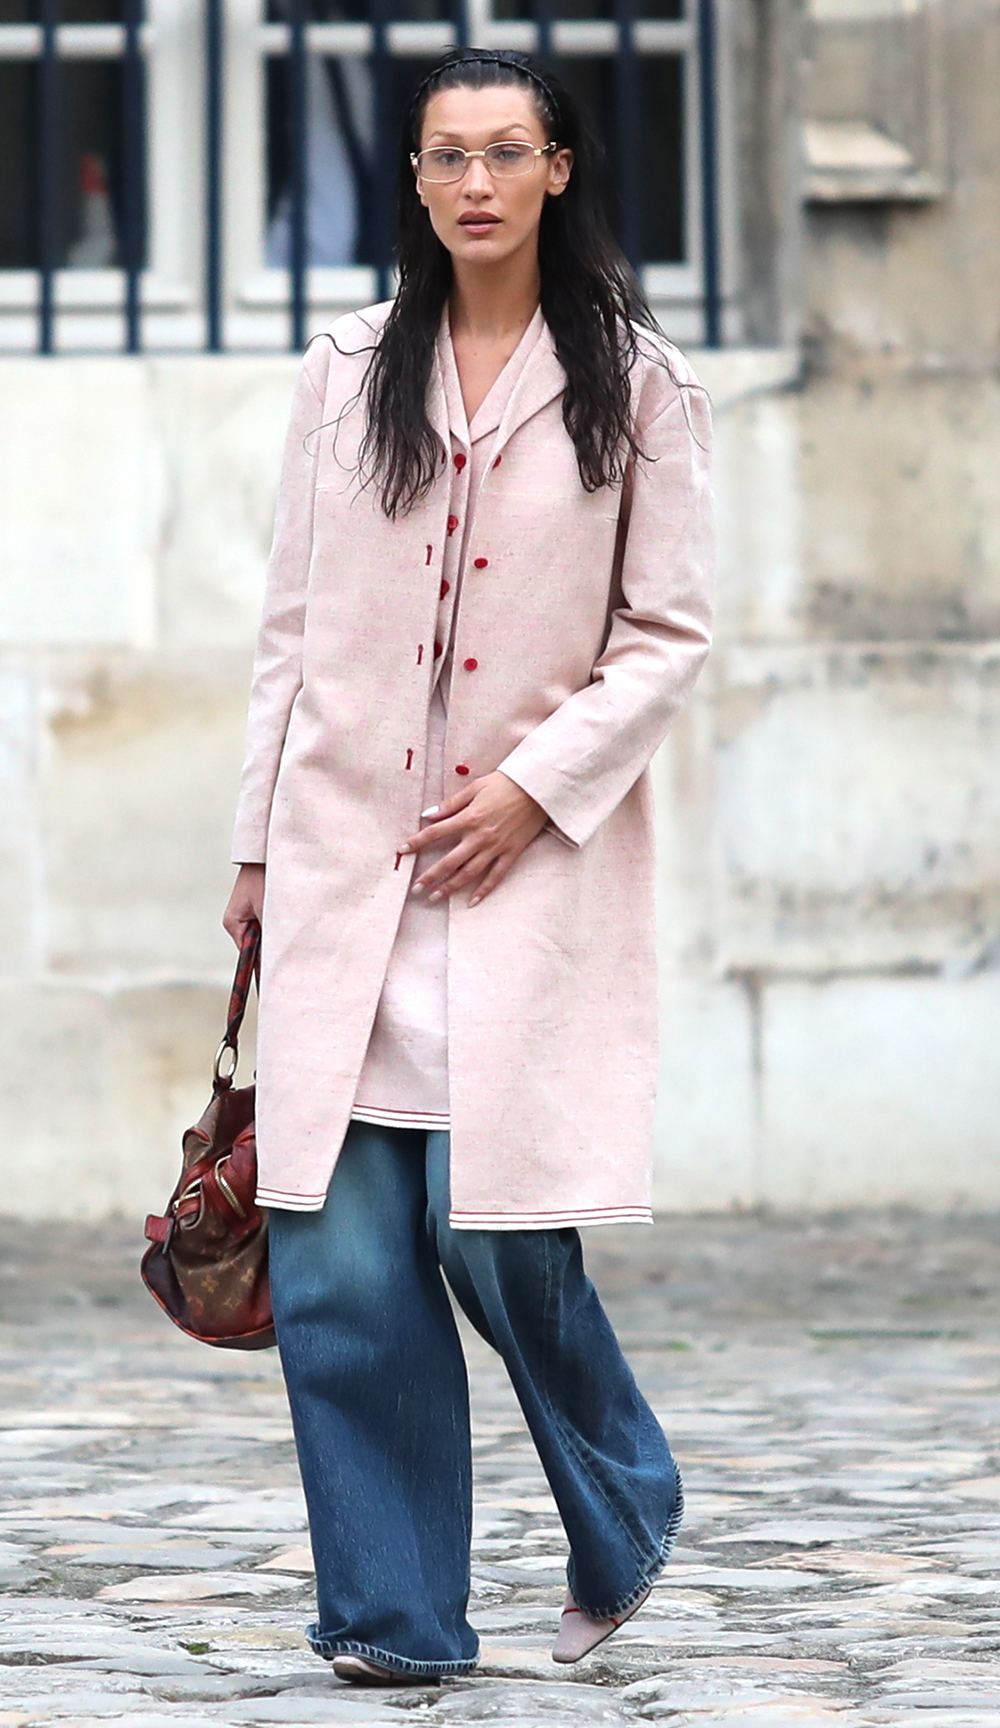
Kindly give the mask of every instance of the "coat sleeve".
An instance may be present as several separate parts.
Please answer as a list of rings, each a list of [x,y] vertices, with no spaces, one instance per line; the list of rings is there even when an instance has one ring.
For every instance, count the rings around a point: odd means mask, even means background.
[[[294,396],[277,498],[274,533],[268,567],[262,617],[257,641],[249,705],[245,756],[238,798],[232,855],[234,863],[264,863],[272,799],[292,705],[302,684],[302,653],[308,576],[312,546],[316,440],[310,438],[322,421],[323,393],[314,378],[317,356],[313,350],[306,354]]]
[[[713,534],[710,474],[711,422],[706,394],[700,388],[678,392],[641,434],[642,455],[636,461],[620,574],[623,604],[614,610],[605,648],[594,665],[591,682],[565,700],[500,763],[498,768],[540,804],[564,839],[577,846],[584,844],[640,777],[689,694],[710,647]]]

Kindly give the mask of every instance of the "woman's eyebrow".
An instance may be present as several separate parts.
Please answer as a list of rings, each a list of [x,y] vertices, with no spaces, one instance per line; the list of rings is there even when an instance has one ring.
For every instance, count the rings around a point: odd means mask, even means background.
[[[516,131],[526,135],[526,141],[530,140],[530,130],[524,122],[517,120],[493,130],[490,142],[502,141],[513,137]],[[461,145],[464,136],[462,133],[440,129],[436,129],[429,134],[429,138],[440,140],[447,143],[453,143]]]

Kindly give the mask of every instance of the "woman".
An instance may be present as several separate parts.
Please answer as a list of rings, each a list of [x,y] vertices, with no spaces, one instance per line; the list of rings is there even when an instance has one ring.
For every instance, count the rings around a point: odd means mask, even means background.
[[[636,1611],[666,1560],[682,1515],[681,1482],[664,1436],[636,1386],[582,1264],[578,1224],[648,1220],[656,1039],[652,824],[647,764],[691,687],[708,647],[708,418],[704,395],[683,359],[662,338],[600,215],[593,142],[557,82],[512,55],[466,50],[448,54],[416,91],[403,167],[397,300],[342,319],[307,351],[292,412],[253,688],[234,854],[241,868],[224,924],[237,940],[252,917],[265,929],[257,1071],[260,1198],[270,1209],[271,1293],[310,1518],[320,1615],[309,1639],[342,1678],[368,1684],[435,1681],[475,1666],[478,1641],[468,1622],[471,1469],[465,1365],[442,1273],[472,1324],[504,1357],[570,1541],[568,1588],[554,1659],[575,1662]]]

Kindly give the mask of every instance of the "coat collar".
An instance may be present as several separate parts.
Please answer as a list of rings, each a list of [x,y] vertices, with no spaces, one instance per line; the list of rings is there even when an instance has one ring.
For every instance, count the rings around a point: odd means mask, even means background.
[[[439,342],[434,347],[427,399],[427,411],[430,424],[439,437],[446,453],[450,448],[450,419]]]
[[[494,426],[481,423],[479,414],[475,418],[477,437],[495,429],[494,458],[522,425],[563,391],[566,380],[549,327],[539,313],[540,330],[526,357],[519,376]],[[444,358],[444,343],[450,343],[446,306],[436,345],[428,395],[428,414],[446,449],[450,448],[452,434],[468,447],[469,436],[460,397],[457,405],[450,400],[459,389],[453,355],[448,354],[449,366]]]

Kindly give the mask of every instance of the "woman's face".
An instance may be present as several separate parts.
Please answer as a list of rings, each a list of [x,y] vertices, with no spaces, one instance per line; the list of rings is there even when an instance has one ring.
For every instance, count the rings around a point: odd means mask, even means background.
[[[565,148],[535,158],[529,172],[510,178],[493,178],[482,157],[469,159],[462,180],[442,184],[424,180],[417,174],[417,190],[437,237],[457,261],[499,263],[527,244],[535,247],[544,198],[561,194],[569,180],[573,154]],[[419,149],[450,145],[472,152],[506,140],[522,140],[542,149],[549,141],[530,92],[519,85],[498,85],[477,89],[459,87],[437,91],[428,101],[423,118]]]

